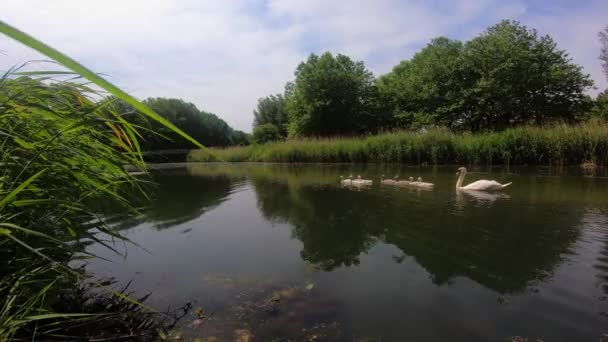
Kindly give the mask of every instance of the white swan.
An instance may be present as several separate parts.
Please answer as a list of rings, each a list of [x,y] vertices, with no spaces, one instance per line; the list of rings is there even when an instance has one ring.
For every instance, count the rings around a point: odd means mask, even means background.
[[[342,176],[340,176],[340,179],[341,185],[346,185],[344,186],[351,185],[352,183],[352,179],[350,178],[346,178],[346,179]]]
[[[465,167],[458,168],[457,174],[459,175],[458,179],[456,183],[456,190],[467,190],[490,191],[496,191],[501,190],[508,186],[512,184],[511,182],[504,184],[502,184],[494,180],[479,180],[469,184],[465,186],[461,186],[467,171]]]
[[[433,183],[423,182],[421,177],[418,177],[417,181],[416,182],[412,182],[411,185],[414,186],[424,188],[431,188],[435,185]]]
[[[414,181],[413,177],[409,177],[409,178],[410,179],[406,180],[397,181],[396,185],[403,186],[407,186],[411,185]]]
[[[351,181],[352,185],[372,185],[374,181],[366,179],[362,179],[360,175],[359,176],[358,174],[357,179],[354,179]]]
[[[399,177],[397,175],[392,179],[384,179],[384,175],[381,175],[381,184],[388,185],[395,185],[397,184],[397,180],[395,180]]]

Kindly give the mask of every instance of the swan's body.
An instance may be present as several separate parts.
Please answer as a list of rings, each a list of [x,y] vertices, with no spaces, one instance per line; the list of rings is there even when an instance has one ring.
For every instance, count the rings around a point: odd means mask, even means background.
[[[456,190],[466,190],[489,191],[499,191],[512,184],[511,182],[504,184],[502,184],[494,180],[479,180],[469,184],[465,186],[462,186],[462,183],[466,174],[466,167],[462,167],[458,169],[459,176],[456,185]]]
[[[384,179],[384,175],[382,175],[381,178],[381,184],[388,185],[395,185],[397,184],[397,180],[398,176],[395,176],[394,179]]]
[[[465,194],[476,200],[484,202],[493,202],[499,199],[508,199],[511,197],[504,193],[497,193],[484,191],[474,190],[461,190],[457,193],[461,194]]]
[[[435,185],[433,183],[423,182],[421,177],[418,177],[417,181],[416,182],[412,182],[411,185],[416,187],[427,188],[431,188]]]
[[[350,178],[346,178],[346,179],[342,176],[340,176],[340,181],[341,185],[346,185],[344,186],[352,185],[352,179]]]
[[[407,186],[411,185],[414,181],[413,177],[409,177],[409,180],[398,181],[396,184],[402,186]]]
[[[372,185],[374,181],[366,179],[362,179],[360,175],[358,175],[357,178],[352,180],[351,183],[353,185]]]

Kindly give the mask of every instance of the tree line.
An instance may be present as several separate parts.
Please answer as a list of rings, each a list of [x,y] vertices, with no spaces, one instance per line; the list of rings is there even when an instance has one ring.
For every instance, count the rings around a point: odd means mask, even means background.
[[[538,32],[515,21],[504,20],[467,42],[441,37],[433,39],[410,59],[402,61],[388,73],[377,78],[367,69],[362,61],[354,61],[346,55],[326,53],[319,56],[312,54],[296,68],[293,81],[287,82],[284,93],[260,98],[254,113],[253,141],[258,143],[290,137],[311,136],[350,136],[402,129],[419,129],[425,127],[445,127],[455,131],[481,132],[502,130],[511,127],[530,124],[541,125],[557,122],[573,123],[588,119],[592,115],[608,118],[608,92],[604,91],[595,101],[585,93],[593,87],[593,81],[548,35],[539,36]],[[603,47],[600,58],[608,77],[608,27],[599,34]]]
[[[248,134],[232,128],[223,120],[216,115],[199,109],[192,103],[187,102],[181,99],[156,97],[145,99],[143,103],[193,138],[205,146],[212,146],[221,147],[250,144]],[[161,124],[138,114],[135,109],[124,102],[113,98],[106,99],[109,109],[123,114],[126,120],[135,124],[140,127],[141,140],[140,144],[142,150],[185,149],[193,148],[192,143]]]

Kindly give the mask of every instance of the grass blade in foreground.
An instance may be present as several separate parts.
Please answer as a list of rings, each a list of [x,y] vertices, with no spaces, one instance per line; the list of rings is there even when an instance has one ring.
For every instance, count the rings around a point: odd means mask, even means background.
[[[166,119],[154,112],[149,108],[111,83],[106,80],[66,55],[31,36],[15,28],[0,20],[0,32],[17,41],[51,58],[60,64],[73,71],[100,87],[107,91],[116,97],[121,99],[129,104],[145,115],[154,120],[169,128],[199,147],[204,148],[201,144],[178,128]]]

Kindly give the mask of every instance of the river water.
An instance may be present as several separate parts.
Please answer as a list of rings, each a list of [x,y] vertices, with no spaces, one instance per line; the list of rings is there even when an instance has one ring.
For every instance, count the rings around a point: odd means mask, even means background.
[[[191,303],[192,308],[177,326],[185,336],[231,340],[236,329],[255,335],[255,341],[321,340],[366,341],[502,341],[528,337],[528,341],[599,341],[608,330],[608,180],[605,173],[588,174],[579,169],[531,168],[470,169],[464,184],[479,179],[493,179],[514,184],[499,194],[456,192],[456,167],[418,167],[371,165],[184,164],[164,166],[152,172],[157,185],[141,219],[120,222],[123,233],[142,247],[116,245],[127,253],[124,258],[96,245],[90,250],[114,261],[91,261],[88,270],[101,277],[112,277],[139,294],[152,293],[146,303],[162,310]],[[436,184],[431,192],[379,184],[381,174],[419,177]],[[340,187],[339,175],[358,174],[375,181],[371,188]],[[200,320],[194,312],[197,308],[204,310]]]

